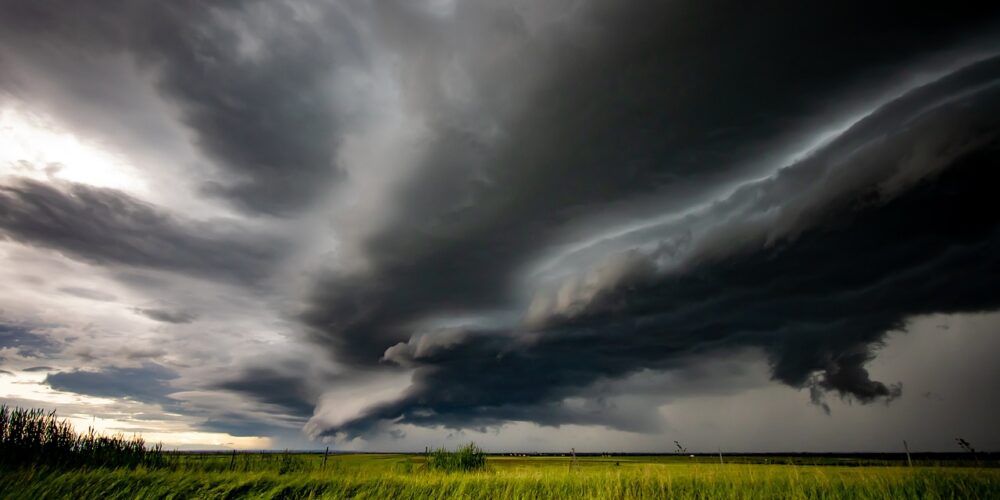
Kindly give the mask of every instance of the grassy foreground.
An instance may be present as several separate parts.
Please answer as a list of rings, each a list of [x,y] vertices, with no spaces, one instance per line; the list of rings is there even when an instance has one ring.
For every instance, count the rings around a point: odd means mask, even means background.
[[[301,467],[291,467],[281,474],[273,463],[245,461],[242,470],[222,470],[214,465],[229,464],[234,460],[225,456],[205,457],[185,457],[169,468],[103,469],[62,470],[41,468],[0,471],[0,497],[13,499],[62,498],[483,498],[833,498],[885,499],[890,498],[1000,498],[1000,470],[993,468],[945,467],[867,467],[691,463],[663,457],[581,458],[571,470],[568,459],[491,457],[487,471],[471,473],[428,472],[423,466],[423,457],[402,455],[333,455],[320,471],[315,466],[323,457],[303,456],[295,458]]]

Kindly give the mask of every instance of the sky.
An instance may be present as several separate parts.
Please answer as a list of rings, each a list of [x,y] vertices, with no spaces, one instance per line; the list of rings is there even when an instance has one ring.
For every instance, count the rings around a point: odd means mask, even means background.
[[[0,398],[4,404],[55,409],[80,428],[140,434],[171,449],[312,449],[409,451],[473,441],[490,451],[672,452],[678,440],[690,451],[902,451],[958,451],[959,436],[980,449],[1000,450],[1000,206],[1000,8],[962,1],[934,7],[905,2],[621,2],[597,0],[464,0],[0,1]]]

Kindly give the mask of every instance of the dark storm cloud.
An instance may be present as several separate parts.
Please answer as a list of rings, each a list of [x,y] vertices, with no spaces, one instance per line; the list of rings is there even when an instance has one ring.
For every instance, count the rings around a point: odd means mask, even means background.
[[[870,379],[864,367],[888,330],[903,328],[905,317],[923,313],[982,311],[1000,307],[996,284],[1000,274],[1000,220],[980,208],[999,178],[995,167],[1000,161],[1000,143],[965,159],[937,180],[880,207],[857,211],[848,218],[828,220],[792,241],[740,255],[665,278],[605,292],[591,312],[548,329],[535,332],[528,338],[485,332],[416,356],[405,346],[386,354],[416,368],[414,384],[402,399],[373,408],[357,420],[328,430],[352,435],[369,431],[379,420],[460,427],[524,420],[547,424],[571,423],[581,417],[563,418],[560,401],[601,378],[626,375],[641,367],[669,371],[678,361],[736,346],[755,346],[770,354],[774,378],[797,387],[813,385],[867,402],[898,395],[898,389]],[[540,411],[548,403],[555,411]],[[830,256],[831,247],[841,256]]]
[[[214,412],[199,425],[201,429],[213,432],[223,432],[236,436],[287,436],[292,432],[297,437],[310,418],[314,415],[314,409],[323,390],[335,385],[348,385],[364,381],[364,375],[352,373],[343,376],[320,372],[308,372],[309,367],[300,361],[278,361],[271,359],[269,365],[252,364],[226,373],[203,387],[208,390],[229,393],[242,401],[244,410]]]
[[[109,367],[94,371],[77,370],[52,373],[46,376],[45,383],[53,389],[91,396],[127,399],[147,403],[174,404],[178,402],[168,396],[176,390],[171,387],[170,382],[178,377],[178,373],[167,367],[153,363],[147,363],[137,368],[125,367]]]
[[[207,419],[198,425],[200,429],[210,432],[219,432],[241,437],[252,436],[268,436],[276,434],[283,431],[286,432],[290,429],[287,427],[277,426],[272,423],[237,413],[224,413]]]
[[[219,389],[236,393],[250,398],[260,403],[274,407],[291,415],[304,418],[312,416],[315,403],[315,397],[307,382],[303,380],[301,374],[290,374],[274,368],[258,367],[251,367],[244,370],[232,379],[219,382],[213,385],[213,389]]]
[[[35,329],[27,326],[0,322],[0,349],[13,349],[18,355],[26,357],[45,357],[58,352],[62,349],[62,345]]]
[[[0,232],[5,238],[33,245],[52,248],[73,258],[97,264],[122,265],[181,272],[200,276],[209,275],[236,282],[248,283],[262,278],[269,269],[281,250],[281,245],[267,239],[253,239],[240,233],[239,228],[220,220],[214,223],[183,221],[119,191],[76,184],[56,185],[21,179],[10,185],[0,187]],[[86,298],[96,298],[90,293]]]
[[[193,322],[197,319],[196,315],[185,311],[160,309],[154,308],[136,308],[134,311],[148,318],[161,322],[176,324],[185,324]]]
[[[373,407],[357,419],[332,427],[326,432],[351,436],[371,431],[382,421],[460,427],[524,420],[545,424],[578,423],[589,415],[570,411],[561,402],[567,397],[586,396],[587,387],[603,379],[621,377],[641,369],[670,370],[691,359],[740,348],[757,348],[768,354],[774,378],[795,387],[811,387],[818,404],[825,390],[865,403],[898,397],[902,387],[872,380],[866,369],[887,331],[903,328],[908,317],[931,313],[978,312],[1000,308],[1000,252],[1000,217],[986,207],[1000,175],[1000,58],[976,64],[883,107],[816,154],[764,180],[748,184],[705,210],[703,217],[716,225],[700,226],[695,215],[681,220],[681,229],[700,231],[686,247],[687,259],[665,272],[658,271],[657,251],[630,250],[604,264],[614,266],[614,273],[598,274],[597,286],[576,297],[565,291],[555,294],[563,304],[541,308],[541,317],[514,331],[456,331],[419,334],[385,351],[384,359],[415,370],[413,384],[401,399]],[[668,237],[675,228],[662,227],[660,237]]]
[[[192,129],[199,147],[235,179],[206,186],[207,191],[226,197],[245,210],[283,215],[302,209],[340,173],[334,161],[339,121],[334,111],[333,74],[340,65],[357,64],[361,57],[355,31],[343,9],[326,4],[298,5],[282,2],[104,2],[82,1],[71,5],[17,0],[0,1],[0,40],[31,58],[40,59],[82,51],[85,55],[126,53],[155,74],[161,93],[180,108],[183,121]],[[74,81],[72,73],[53,76]],[[22,86],[15,91],[31,93]],[[42,36],[45,44],[35,43]]]
[[[404,2],[388,2],[380,7],[382,33],[403,57],[403,92],[425,115],[434,132],[429,151],[392,199],[385,222],[360,244],[371,265],[362,272],[336,272],[318,285],[303,317],[319,343],[330,345],[341,360],[356,364],[376,364],[385,348],[410,337],[406,323],[430,316],[494,307],[511,299],[517,270],[572,222],[643,196],[677,208],[773,148],[779,138],[797,129],[819,127],[813,114],[828,114],[843,95],[861,95],[903,72],[907,64],[930,54],[940,55],[996,21],[995,15],[968,6],[949,11],[840,2],[818,6],[790,2],[774,9],[707,2],[684,4],[583,2],[563,16],[570,20],[535,33],[517,10],[486,2],[459,2],[453,20],[439,20]],[[465,65],[473,103],[471,112],[451,100],[446,76],[457,60]]]

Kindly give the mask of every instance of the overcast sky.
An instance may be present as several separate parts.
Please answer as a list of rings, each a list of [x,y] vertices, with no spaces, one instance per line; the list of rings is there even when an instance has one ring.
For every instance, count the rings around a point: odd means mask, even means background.
[[[95,1],[0,0],[0,397],[7,404],[55,409],[78,425],[141,434],[170,448],[308,448],[412,450],[473,440],[491,451],[672,451],[674,439],[695,451],[899,451],[904,438],[917,450],[957,451],[957,436],[982,449],[1000,449],[1000,168],[1000,9],[959,2],[931,9],[909,2],[626,2],[591,0]]]

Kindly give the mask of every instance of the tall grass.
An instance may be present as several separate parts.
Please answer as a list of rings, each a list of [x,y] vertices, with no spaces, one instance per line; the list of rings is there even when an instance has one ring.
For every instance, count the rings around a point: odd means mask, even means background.
[[[440,448],[432,452],[427,459],[427,468],[431,470],[435,470],[447,472],[464,472],[484,470],[487,464],[487,460],[486,453],[473,443],[469,443],[452,452],[444,448]]]
[[[0,497],[7,499],[66,498],[85,499],[132,498],[354,498],[377,499],[393,498],[536,499],[562,498],[601,499],[671,498],[682,499],[874,499],[996,499],[1000,490],[1000,471],[994,469],[899,467],[850,468],[819,466],[747,465],[723,465],[703,464],[611,466],[569,471],[565,466],[502,470],[457,474],[429,471],[395,472],[377,467],[341,472],[321,471],[281,475],[273,472],[196,472],[161,469],[120,469],[50,470],[41,472],[0,470]]]
[[[261,472],[271,472],[279,474],[311,472],[322,470],[322,461],[318,456],[292,453],[287,452],[281,453],[234,452],[230,453],[179,454],[168,453],[165,466],[168,470],[194,472],[236,472],[240,473]]]
[[[40,466],[61,467],[133,467],[141,466],[154,467],[163,465],[165,458],[160,444],[147,448],[144,439],[140,436],[127,437],[122,434],[109,435],[97,434],[92,427],[84,434],[77,434],[70,423],[57,417],[54,411],[48,413],[40,409],[26,409],[4,405],[0,405],[0,466],[10,468]]]

